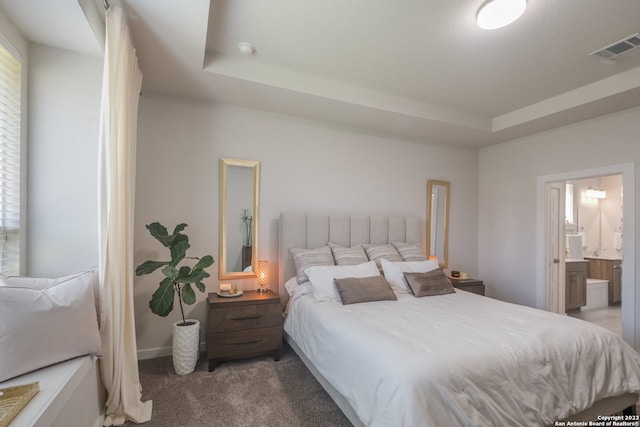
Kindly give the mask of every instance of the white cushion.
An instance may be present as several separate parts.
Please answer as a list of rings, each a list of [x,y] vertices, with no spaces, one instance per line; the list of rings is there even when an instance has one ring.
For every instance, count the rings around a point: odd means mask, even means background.
[[[27,280],[20,280],[20,286],[8,286],[13,280],[8,278],[4,286],[0,286],[0,327],[0,382],[4,380],[72,358],[88,354],[97,356],[101,356],[101,343],[96,312],[93,289],[85,274],[71,276],[67,279],[41,289],[31,289]],[[45,282],[37,279],[33,286],[40,287]]]
[[[437,262],[433,260],[421,261],[399,262],[392,262],[383,258],[381,262],[384,275],[387,280],[395,290],[400,293],[409,293],[410,291],[409,286],[404,276],[405,272],[425,273],[433,270],[439,268]]]
[[[286,282],[284,286],[289,296],[292,297],[294,296],[296,292],[299,287],[299,285],[297,281],[297,277],[292,277]]]
[[[97,267],[93,268],[82,272],[72,274],[57,278],[47,278],[16,276],[2,276],[5,285],[7,286],[28,288],[38,290],[43,290],[62,282],[72,279],[76,279],[92,287],[93,291],[98,322],[100,317],[99,292],[99,283]],[[3,284],[0,281],[0,286]]]
[[[341,278],[355,277],[360,278],[381,275],[374,261],[368,262],[357,265],[339,266],[316,266],[310,267],[305,270],[305,274],[307,275],[312,286],[314,298],[317,302],[328,301],[340,301],[339,295],[335,287],[334,279]]]

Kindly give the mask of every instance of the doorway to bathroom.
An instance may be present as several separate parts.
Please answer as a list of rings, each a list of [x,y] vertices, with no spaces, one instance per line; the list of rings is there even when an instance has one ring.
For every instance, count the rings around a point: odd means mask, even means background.
[[[567,315],[597,324],[622,336],[621,295],[622,274],[621,269],[623,248],[622,243],[624,222],[623,213],[623,186],[621,174],[617,174],[590,178],[564,181],[565,211],[565,308]]]
[[[537,177],[537,202],[536,287],[538,308],[565,314],[566,277],[574,268],[567,271],[570,262],[567,234],[580,237],[571,239],[582,249],[582,259],[574,259],[584,263],[579,270],[584,272],[584,279],[591,278],[591,302],[604,308],[600,312],[591,309],[593,305],[583,303],[574,295],[570,295],[573,304],[577,303],[580,310],[569,314],[584,315],[588,321],[603,322],[603,326],[620,327],[622,337],[636,349],[640,344],[639,331],[635,315],[637,294],[635,254],[636,195],[635,164],[628,163]],[[593,258],[593,269],[603,267],[595,265],[596,262],[606,262],[620,279],[620,301],[615,303],[615,298],[609,298],[609,283],[615,279],[600,279],[601,274],[588,271]],[[597,199],[601,208],[595,209],[595,201],[586,198]],[[617,206],[615,215],[607,205]],[[573,195],[567,204],[567,193],[572,191]],[[603,303],[605,288],[607,300],[606,307]],[[579,281],[579,271],[573,279]]]

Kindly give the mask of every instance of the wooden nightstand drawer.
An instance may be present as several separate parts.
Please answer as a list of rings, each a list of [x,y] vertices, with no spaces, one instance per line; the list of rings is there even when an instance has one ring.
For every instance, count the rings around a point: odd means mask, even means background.
[[[282,308],[279,297],[270,291],[266,293],[259,293],[255,291],[246,291],[242,294],[231,298],[223,298],[214,293],[208,294],[207,331],[207,356],[209,360],[209,371],[213,371],[220,361],[256,356],[271,353],[275,360],[279,360],[281,354],[283,333],[282,328]]]
[[[473,279],[451,279],[453,286],[458,289],[478,294],[484,296],[485,294],[485,286],[481,280]]]
[[[278,326],[270,328],[254,329],[229,333],[211,334],[207,336],[208,357],[211,359],[220,359],[246,357],[272,351],[281,346],[282,340],[282,328]]]
[[[481,285],[465,285],[467,286],[461,285],[455,286],[456,288],[473,293],[475,293],[484,296],[485,294],[485,287],[482,283]]]
[[[215,333],[244,330],[248,329],[261,328],[280,326],[282,322],[282,309],[280,304],[263,304],[261,305],[249,305],[224,308],[218,308],[210,310],[208,318],[208,324],[207,329],[208,333]]]

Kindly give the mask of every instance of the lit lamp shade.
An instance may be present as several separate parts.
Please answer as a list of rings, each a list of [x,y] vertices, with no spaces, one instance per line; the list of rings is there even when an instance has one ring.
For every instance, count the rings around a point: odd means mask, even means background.
[[[266,286],[268,282],[268,277],[269,265],[268,261],[259,260],[257,266],[257,280],[259,285],[258,292],[263,293],[267,292],[268,290]]]

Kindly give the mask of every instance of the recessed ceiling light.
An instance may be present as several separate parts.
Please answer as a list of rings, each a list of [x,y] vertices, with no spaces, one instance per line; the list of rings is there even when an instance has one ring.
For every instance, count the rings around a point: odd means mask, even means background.
[[[495,29],[503,27],[510,24],[516,20],[522,15],[526,8],[526,0],[490,0],[482,5],[477,15],[477,22],[480,27],[484,29]]]
[[[244,55],[249,56],[255,53],[255,48],[251,43],[245,42],[239,42],[238,46],[240,53]]]

